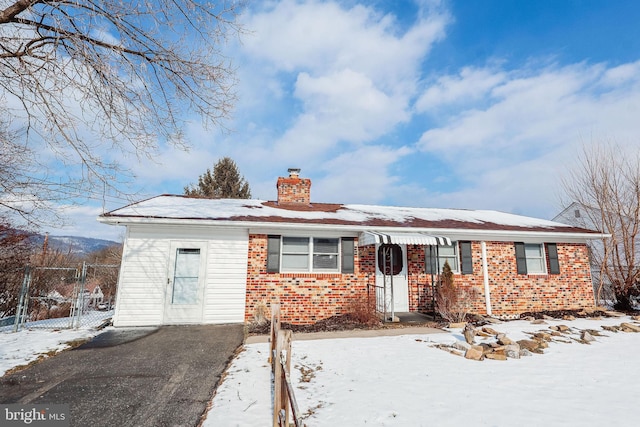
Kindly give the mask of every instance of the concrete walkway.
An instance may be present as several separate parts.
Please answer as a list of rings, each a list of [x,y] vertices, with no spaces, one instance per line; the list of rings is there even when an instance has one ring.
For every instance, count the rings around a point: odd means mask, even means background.
[[[243,324],[233,325],[182,326],[169,326],[156,329],[136,329],[107,331],[88,343],[71,351],[66,351],[33,366],[0,379],[0,403],[70,404],[72,426],[133,426],[137,427],[174,426],[197,426],[228,363],[243,340]]]

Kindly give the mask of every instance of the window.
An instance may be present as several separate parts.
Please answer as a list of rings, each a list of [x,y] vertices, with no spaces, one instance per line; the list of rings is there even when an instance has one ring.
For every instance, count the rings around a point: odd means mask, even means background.
[[[547,274],[547,268],[545,253],[543,244],[532,244],[519,242],[515,244],[517,270],[518,274]],[[559,274],[559,267],[557,257],[557,248],[555,244],[546,244],[550,255],[549,257],[551,274]]]
[[[525,252],[527,271],[529,274],[544,273],[546,272],[545,265],[544,252],[541,244],[525,244]]]
[[[403,269],[403,255],[402,248],[396,244],[383,244],[379,246],[378,255],[378,267],[379,271],[386,275],[397,275],[401,273]]]
[[[454,242],[450,245],[430,246],[426,247],[426,273],[431,274],[431,273],[438,274],[438,266],[441,271],[446,261],[453,272],[459,272],[458,263],[458,253],[457,242]]]
[[[268,239],[267,254],[267,272],[333,272],[354,273],[354,238],[332,238],[298,237],[280,236],[270,235]]]
[[[309,238],[289,237],[282,237],[282,269],[292,271],[307,271],[309,264]]]
[[[197,304],[198,300],[198,291],[200,260],[200,249],[182,248],[178,248],[176,254],[174,272],[172,296],[171,304]]]
[[[339,239],[335,238],[313,238],[313,271],[324,270],[338,270],[339,248]]]

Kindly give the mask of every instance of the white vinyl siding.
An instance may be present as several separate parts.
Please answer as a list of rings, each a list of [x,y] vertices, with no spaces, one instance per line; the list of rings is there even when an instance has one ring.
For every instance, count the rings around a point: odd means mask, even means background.
[[[230,230],[219,228],[152,226],[129,226],[128,232],[123,251],[123,256],[114,321],[114,326],[142,326],[159,325],[163,323],[166,298],[170,298],[171,292],[167,292],[170,268],[170,245],[173,240],[188,240],[206,242],[206,255],[205,282],[202,323],[244,323],[248,244],[248,230]]]

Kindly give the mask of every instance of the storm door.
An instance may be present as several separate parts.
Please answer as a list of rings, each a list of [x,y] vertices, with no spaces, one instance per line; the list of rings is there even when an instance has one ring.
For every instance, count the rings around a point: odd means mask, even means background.
[[[171,252],[167,282],[164,324],[198,323],[202,322],[203,310],[206,264],[206,242],[171,242]]]

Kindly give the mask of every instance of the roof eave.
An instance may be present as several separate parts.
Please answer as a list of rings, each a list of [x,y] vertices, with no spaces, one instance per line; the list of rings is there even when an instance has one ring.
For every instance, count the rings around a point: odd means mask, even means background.
[[[542,228],[538,230],[489,230],[458,228],[389,227],[364,225],[342,224],[304,223],[246,221],[206,219],[186,219],[147,217],[123,217],[102,215],[97,218],[99,222],[111,225],[159,225],[174,226],[178,225],[195,226],[209,226],[239,228],[245,228],[253,232],[267,231],[265,232],[277,232],[277,230],[313,230],[332,231],[341,230],[355,232],[378,230],[390,232],[418,232],[448,236],[454,240],[515,241],[519,239],[530,241],[537,240],[548,242],[570,242],[582,243],[589,240],[598,240],[609,237],[611,235],[597,232],[592,233],[548,231]]]

